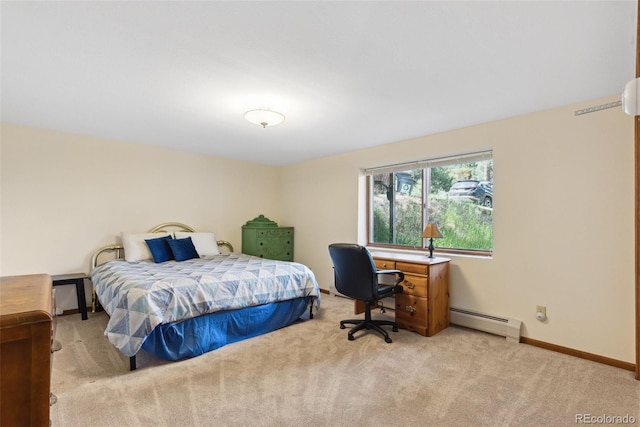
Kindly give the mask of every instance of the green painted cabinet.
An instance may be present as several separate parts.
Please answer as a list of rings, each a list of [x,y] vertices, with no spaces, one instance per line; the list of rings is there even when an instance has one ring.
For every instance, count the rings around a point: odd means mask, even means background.
[[[242,226],[242,253],[248,254],[270,259],[289,261],[293,261],[293,249],[294,227],[279,227],[277,223],[268,219],[262,215],[260,215]]]

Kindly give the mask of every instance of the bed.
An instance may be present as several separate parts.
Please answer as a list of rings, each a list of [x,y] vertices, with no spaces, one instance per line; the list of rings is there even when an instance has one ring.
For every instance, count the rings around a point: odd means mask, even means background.
[[[301,263],[271,260],[235,252],[230,242],[215,240],[214,233],[198,233],[185,224],[172,222],[158,225],[146,233],[122,233],[122,243],[103,247],[94,252],[91,258],[92,310],[99,304],[110,317],[105,333],[111,343],[130,359],[130,370],[136,370],[136,354],[141,350],[167,360],[177,360],[197,356],[228,344],[283,328],[301,318],[313,318],[313,309],[320,307],[320,291],[313,272]],[[104,262],[98,262],[101,255],[112,252],[116,256]],[[189,245],[188,256],[184,257],[181,251],[184,245]],[[169,259],[164,258],[169,245]],[[222,253],[217,247],[227,248]]]

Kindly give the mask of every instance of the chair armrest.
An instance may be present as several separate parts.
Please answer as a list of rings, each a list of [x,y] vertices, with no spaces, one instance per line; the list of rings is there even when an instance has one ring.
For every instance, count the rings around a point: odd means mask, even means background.
[[[378,270],[377,269],[376,274],[400,274],[404,276],[403,272],[399,270]]]
[[[377,270],[376,274],[380,275],[381,274],[391,274],[396,275],[398,276],[394,284],[395,285],[397,285],[403,281],[404,281],[404,274],[402,271],[398,270]]]

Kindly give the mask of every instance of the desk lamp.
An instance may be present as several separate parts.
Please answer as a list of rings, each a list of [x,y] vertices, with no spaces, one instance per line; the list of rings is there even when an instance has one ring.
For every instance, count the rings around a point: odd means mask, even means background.
[[[422,234],[422,238],[429,238],[429,247],[428,245],[429,253],[429,258],[434,258],[433,253],[434,247],[433,242],[433,238],[442,238],[442,235],[436,224],[432,223],[427,224]]]

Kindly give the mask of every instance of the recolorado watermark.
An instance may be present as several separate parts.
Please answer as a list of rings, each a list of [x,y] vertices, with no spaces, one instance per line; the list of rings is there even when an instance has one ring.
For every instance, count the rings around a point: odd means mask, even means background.
[[[597,415],[593,414],[584,413],[580,414],[575,414],[575,424],[590,424],[594,425],[603,424],[635,424],[637,419],[633,416],[628,414],[624,415],[615,415],[601,414]]]

